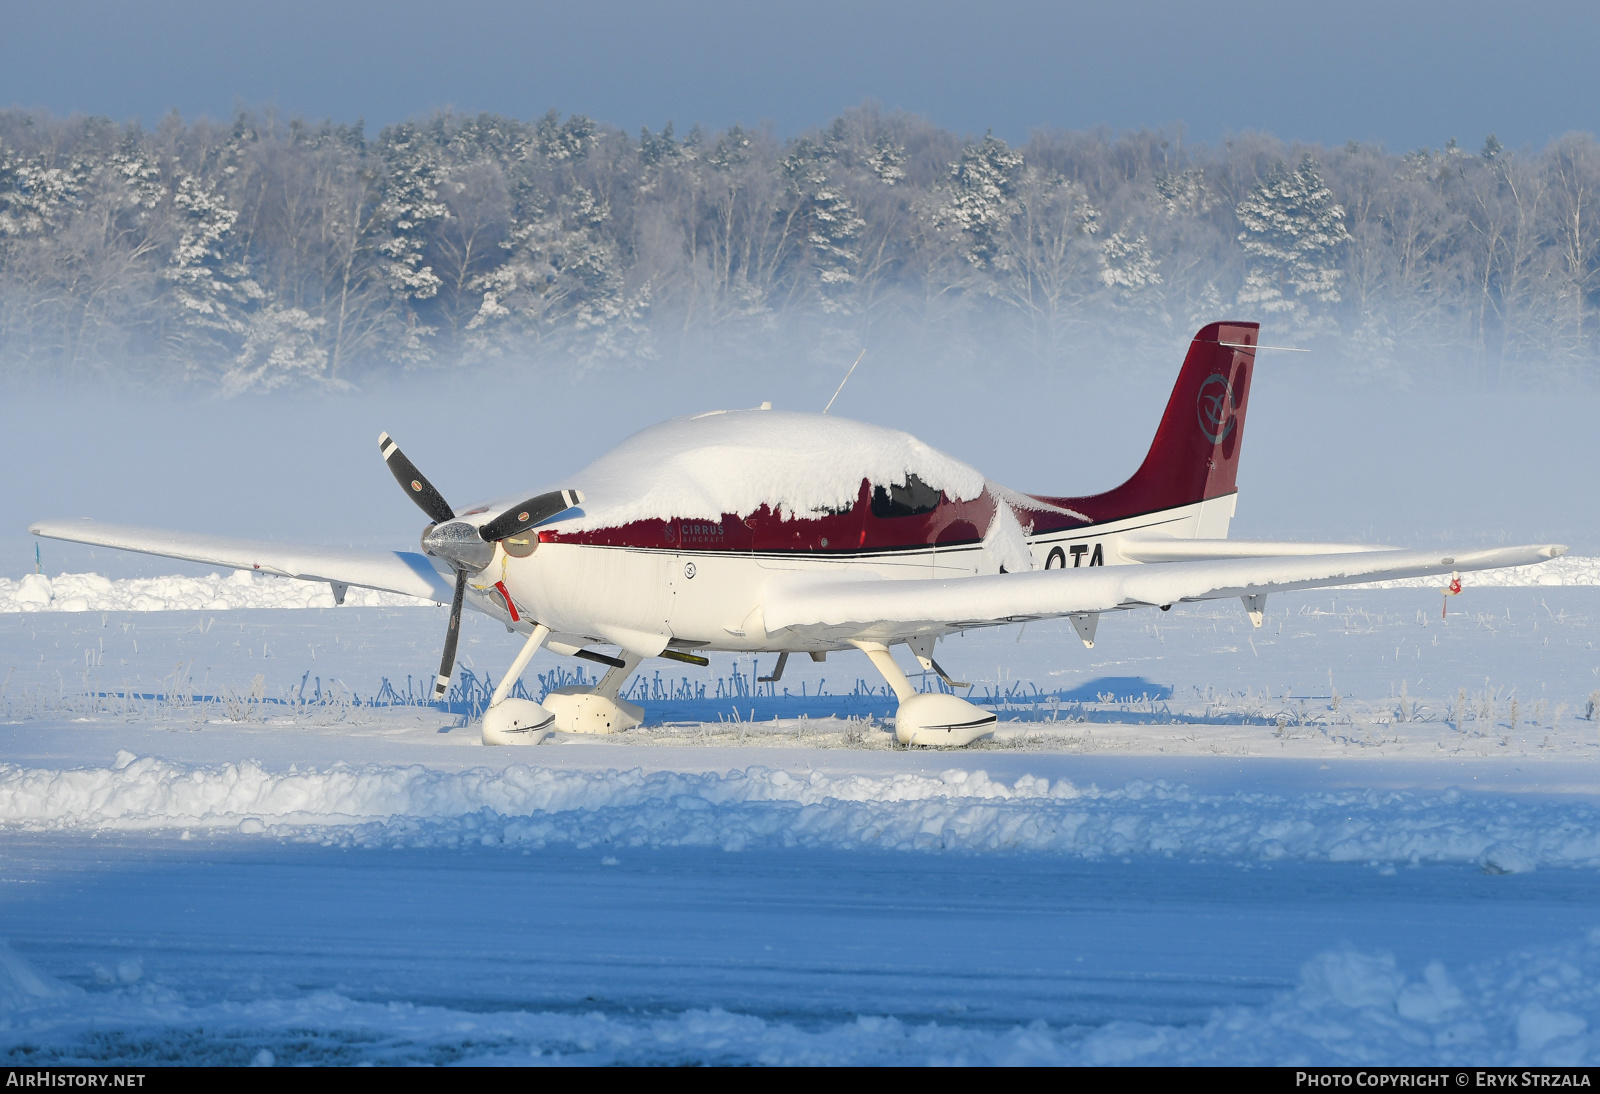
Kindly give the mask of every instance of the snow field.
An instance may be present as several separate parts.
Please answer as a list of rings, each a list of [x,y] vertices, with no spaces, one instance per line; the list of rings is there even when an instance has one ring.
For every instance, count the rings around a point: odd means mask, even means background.
[[[1600,929],[1576,942],[1517,952],[1452,970],[1437,960],[1408,975],[1388,953],[1340,949],[1320,953],[1303,965],[1297,983],[1264,1006],[1216,1007],[1202,1024],[1178,1025],[1117,1021],[1093,1029],[1036,1022],[999,1029],[865,1014],[848,1021],[802,1024],[706,1007],[653,1015],[541,1010],[465,1010],[400,1002],[372,1003],[323,989],[298,996],[202,1003],[162,985],[144,982],[141,965],[130,962],[100,977],[111,988],[89,991],[48,978],[0,942],[0,1058],[29,1065],[162,1062],[178,1059],[197,1064],[506,1063],[827,1065],[832,1064],[1212,1064],[1309,1065],[1372,1064],[1570,1065],[1594,1062],[1600,1046]]]
[[[1380,864],[1450,863],[1475,865],[1491,873],[1523,872],[1543,867],[1600,867],[1600,810],[1587,803],[1458,791],[1325,790],[1294,795],[1250,792],[1198,793],[1183,785],[1135,780],[1112,790],[1025,775],[1008,785],[980,770],[950,769],[939,776],[793,773],[757,765],[724,774],[630,770],[577,771],[525,766],[445,772],[421,766],[367,765],[274,773],[251,761],[210,766],[182,764],[122,752],[112,766],[53,770],[0,765],[0,830],[204,832],[370,847],[577,846],[759,848],[1040,853],[1093,859],[1127,855]]]
[[[124,687],[239,696],[298,689],[306,670],[360,690],[436,663],[440,616],[421,611],[16,613],[0,619],[0,753],[0,937],[0,1057],[14,1062],[421,1063],[1553,1063],[1600,1060],[1600,915],[1596,729],[1583,704],[1600,685],[1591,590],[1470,590],[1441,622],[1438,593],[1419,590],[1279,598],[1257,631],[1231,602],[1115,617],[1087,652],[1063,624],[969,633],[940,650],[989,686],[1081,687],[1114,676],[1171,692],[1167,699],[1061,704],[1062,725],[1006,725],[990,748],[950,754],[860,747],[868,729],[832,719],[678,726],[523,749],[481,749],[474,728],[425,707],[306,706],[85,699]],[[469,618],[462,653],[493,675],[516,651],[498,626]],[[845,691],[867,668],[844,656],[790,675]],[[432,966],[413,939],[437,940]],[[964,928],[941,949],[951,914]]]

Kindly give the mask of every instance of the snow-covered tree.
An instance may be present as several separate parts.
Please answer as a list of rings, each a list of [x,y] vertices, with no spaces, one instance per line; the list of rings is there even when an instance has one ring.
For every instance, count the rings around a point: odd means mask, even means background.
[[[1060,338],[1069,330],[1078,307],[1098,290],[1103,257],[1095,238],[1100,229],[1100,213],[1083,187],[1049,170],[1030,166],[1010,185],[1006,219],[993,230],[987,261],[995,294],[1021,311],[1031,322],[1037,342],[1047,353],[1054,353]]]
[[[1294,152],[1268,134],[1239,134],[1221,146],[1175,146],[1163,133],[1038,132],[1015,150],[991,135],[976,141],[864,104],[802,139],[781,141],[765,128],[624,133],[581,116],[434,115],[366,139],[362,127],[245,111],[231,128],[169,116],[155,128],[0,109],[0,366],[98,379],[127,372],[230,384],[230,390],[372,377],[399,365],[441,364],[489,350],[534,352],[553,362],[648,353],[652,336],[763,354],[796,317],[819,325],[815,344],[913,330],[948,354],[971,358],[1018,333],[1062,361],[1066,335],[1091,315],[1127,343],[1174,336],[1229,311],[1272,319],[1300,336],[1338,328],[1369,367],[1394,370],[1429,356],[1490,382],[1515,371],[1600,370],[1600,146],[1581,133],[1534,152],[1512,152],[1490,137],[1474,155],[1453,144],[1396,155],[1367,144]]]
[[[482,294],[479,311],[466,326],[478,348],[497,352],[504,337],[527,337],[537,341],[560,337],[566,327],[576,336],[582,356],[619,356],[634,351],[648,356],[648,336],[641,323],[649,304],[649,285],[632,294],[627,293],[614,241],[607,236],[609,208],[588,189],[576,186],[570,193],[536,204],[526,203],[505,245],[509,259],[473,281],[474,288]]]
[[[1150,252],[1147,238],[1143,234],[1130,239],[1122,231],[1111,235],[1101,245],[1103,266],[1098,277],[1104,286],[1131,294],[1161,283],[1159,265]]]
[[[592,120],[582,115],[572,115],[562,122],[557,111],[551,109],[536,126],[536,139],[539,152],[551,164],[574,164],[580,162],[590,153],[597,143],[596,126]]]
[[[328,352],[319,342],[316,334],[327,322],[298,308],[288,308],[272,303],[252,314],[245,323],[243,347],[230,368],[222,377],[222,389],[225,394],[237,395],[252,391],[268,391],[291,386],[324,385],[345,386],[328,378]]]
[[[641,165],[646,171],[675,163],[684,158],[686,149],[675,140],[673,122],[669,120],[659,134],[653,134],[648,127],[641,128],[638,157]]]
[[[905,177],[904,165],[906,158],[906,149],[885,133],[874,144],[872,152],[868,159],[868,166],[879,181],[886,186],[893,186],[903,181]]]
[[[172,300],[178,312],[178,325],[171,339],[177,352],[192,372],[205,372],[208,359],[234,345],[248,322],[243,310],[266,295],[250,276],[244,262],[228,259],[228,243],[240,213],[229,206],[216,177],[208,178],[185,172],[179,175],[171,200],[171,216],[176,236],[163,276],[172,286]]]
[[[830,147],[838,144],[837,138],[826,147],[808,139],[797,141],[782,163],[789,198],[800,229],[804,234],[811,264],[821,290],[824,309],[836,310],[844,306],[844,291],[855,281],[855,270],[860,258],[859,245],[864,222],[838,180],[830,173],[835,163]]]
[[[1024,165],[1024,157],[990,133],[980,143],[966,147],[959,161],[952,164],[946,190],[947,198],[939,213],[939,223],[955,228],[967,238],[965,253],[970,264],[980,269],[988,269],[1000,253],[999,236],[1014,211],[1013,196]]]
[[[539,159],[533,127],[497,115],[483,114],[468,118],[440,114],[428,125],[428,137],[440,151],[438,194],[448,213],[433,222],[428,233],[425,260],[441,284],[428,306],[418,308],[439,330],[435,337],[440,354],[460,349],[466,324],[481,310],[482,294],[474,283],[504,262],[514,211],[513,187],[528,184],[530,161]]]
[[[1235,209],[1241,228],[1237,238],[1250,264],[1238,302],[1266,314],[1286,316],[1303,328],[1309,321],[1309,303],[1330,304],[1339,302],[1339,254],[1350,238],[1345,225],[1345,211],[1324,182],[1318,162],[1307,153],[1292,171],[1279,160]]]
[[[63,166],[50,166],[43,156],[25,159],[0,143],[0,238],[36,235],[60,228],[75,205],[87,172],[84,164],[76,162]]]
[[[737,123],[719,138],[707,160],[712,167],[723,173],[731,172],[750,163],[752,139]]]
[[[437,148],[412,124],[408,123],[386,129],[380,136],[379,145],[386,173],[382,214],[389,235],[379,246],[379,251],[388,259],[387,272],[397,292],[412,301],[427,300],[436,294],[441,281],[424,259],[428,238],[436,223],[449,215],[448,206],[440,199],[441,169]]]
[[[1156,174],[1153,180],[1153,187],[1164,210],[1169,215],[1198,216],[1209,211],[1214,202],[1205,180],[1204,171],[1199,168],[1190,168],[1174,172],[1163,171]]]

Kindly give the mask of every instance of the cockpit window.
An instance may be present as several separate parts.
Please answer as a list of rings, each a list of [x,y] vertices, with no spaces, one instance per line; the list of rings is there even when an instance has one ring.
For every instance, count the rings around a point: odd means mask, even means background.
[[[871,504],[871,511],[875,517],[884,518],[912,516],[933,512],[942,501],[942,492],[929,486],[913,474],[908,474],[904,485],[874,486]]]

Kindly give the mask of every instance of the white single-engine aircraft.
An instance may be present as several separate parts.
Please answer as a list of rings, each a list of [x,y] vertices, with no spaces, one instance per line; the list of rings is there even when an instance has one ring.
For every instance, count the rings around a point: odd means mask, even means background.
[[[920,665],[954,685],[933,655],[939,637],[970,628],[1066,617],[1091,648],[1100,613],[1238,596],[1258,627],[1268,593],[1537,563],[1566,553],[1559,545],[1422,551],[1349,544],[1227,540],[1259,325],[1224,321],[1196,334],[1146,459],[1129,481],[1088,498],[1031,496],[1007,489],[903,432],[823,415],[760,410],[713,412],[670,421],[638,433],[571,477],[569,487],[454,510],[386,433],[379,438],[383,457],[400,485],[430,519],[420,538],[423,554],[306,548],[70,520],[38,521],[35,535],[329,583],[339,603],[350,585],[427,597],[452,606],[435,696],[443,698],[453,671],[461,611],[467,603],[528,637],[482,717],[484,744],[538,742],[551,730],[607,734],[641,724],[643,709],[618,698],[623,683],[646,657],[706,665],[703,651],[776,652],[778,679],[790,655],[860,649],[898,696],[895,735],[905,745],[965,745],[993,730],[996,716],[951,693],[915,691],[890,649],[904,643]],[[560,688],[538,703],[508,694],[539,647],[611,666],[597,686]],[[586,648],[595,644],[617,647],[615,656]]]

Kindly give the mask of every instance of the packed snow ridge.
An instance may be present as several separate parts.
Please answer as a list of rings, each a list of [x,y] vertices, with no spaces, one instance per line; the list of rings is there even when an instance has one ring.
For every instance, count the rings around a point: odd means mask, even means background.
[[[0,612],[225,610],[255,608],[331,608],[336,605],[328,583],[236,571],[225,577],[218,574],[197,578],[175,576],[112,580],[97,574],[28,575],[16,580],[0,577]],[[1468,587],[1523,587],[1600,586],[1600,557],[1567,556],[1534,566],[1477,572],[1463,579]],[[351,587],[346,594],[346,607],[436,607],[433,602],[400,594]],[[1352,588],[1428,588],[1441,586],[1441,578],[1421,578],[1360,585]]]
[[[0,765],[0,831],[212,831],[364,846],[575,845],[719,847],[731,851],[760,847],[1051,853],[1091,858],[1133,854],[1229,860],[1471,864],[1501,874],[1547,866],[1600,868],[1600,808],[1567,802],[1530,802],[1480,792],[1329,791],[1292,795],[1253,793],[1199,794],[1182,785],[1136,781],[1110,791],[1025,775],[1008,785],[983,773],[952,770],[938,776],[796,775],[758,765],[717,775],[633,770],[575,771],[525,766],[446,773],[421,766],[347,765],[275,773],[252,761],[201,767],[121,752],[109,767],[47,769]]]

